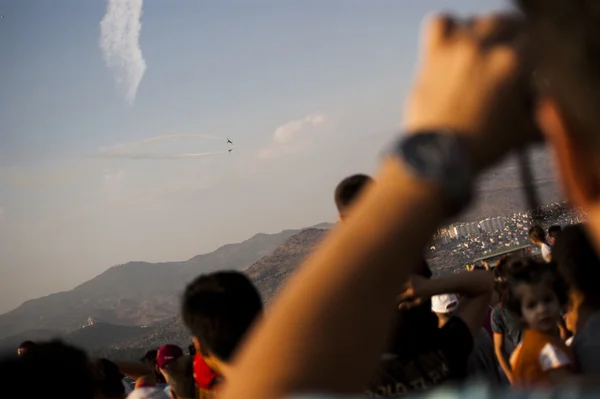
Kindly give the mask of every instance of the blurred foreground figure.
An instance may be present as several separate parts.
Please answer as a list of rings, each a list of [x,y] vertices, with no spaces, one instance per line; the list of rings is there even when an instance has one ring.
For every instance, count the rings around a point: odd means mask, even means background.
[[[4,359],[0,363],[0,374],[4,382],[14,387],[18,393],[13,397],[28,398],[46,398],[53,397],[69,399],[94,399],[94,381],[92,366],[84,352],[71,346],[66,345],[59,341],[53,341],[46,343],[37,343],[34,351],[27,351],[17,358]]]
[[[402,118],[404,132],[383,161],[375,184],[367,188],[343,223],[333,230],[298,270],[273,302],[269,315],[253,332],[242,349],[222,394],[225,399],[250,398],[282,398],[298,392],[358,393],[367,385],[376,368],[394,317],[394,302],[399,290],[419,266],[422,251],[437,227],[468,206],[475,177],[509,153],[540,139],[535,119],[553,150],[566,193],[573,203],[588,211],[590,238],[598,252],[600,245],[600,40],[600,9],[598,0],[520,0],[526,19],[509,15],[486,16],[467,20],[448,17],[433,17],[424,28],[421,60]],[[532,66],[535,73],[537,93],[531,89]],[[494,397],[488,393],[477,397]]]

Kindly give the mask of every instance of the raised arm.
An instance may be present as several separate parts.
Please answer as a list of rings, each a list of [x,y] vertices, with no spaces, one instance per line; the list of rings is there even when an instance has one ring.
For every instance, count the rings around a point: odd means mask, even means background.
[[[251,335],[238,357],[231,377],[222,394],[224,399],[251,398],[280,398],[295,392],[319,391],[336,392],[359,392],[365,387],[375,368],[387,338],[399,285],[416,269],[423,249],[436,228],[444,219],[440,189],[437,185],[412,176],[399,160],[390,158],[383,163],[376,182],[359,201],[346,222],[331,233],[286,285],[275,300],[269,314]],[[520,115],[510,113],[520,102],[514,91],[518,66],[517,57],[509,45],[492,49],[489,39],[505,27],[515,28],[507,19],[488,18],[462,27],[449,18],[436,18],[429,26],[425,43],[424,65],[409,101],[404,123],[407,133],[429,129],[448,129],[461,133],[470,145],[470,158],[476,171],[496,160],[528,135],[517,129]],[[487,42],[485,50],[481,47],[480,39]],[[504,115],[491,115],[501,110]]]

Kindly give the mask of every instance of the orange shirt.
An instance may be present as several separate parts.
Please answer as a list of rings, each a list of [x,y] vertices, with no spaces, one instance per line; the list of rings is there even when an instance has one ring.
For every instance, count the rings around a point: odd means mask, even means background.
[[[510,360],[513,375],[512,384],[519,386],[530,386],[549,385],[548,371],[562,367],[567,367],[574,368],[575,363],[573,355],[570,349],[562,340],[535,330],[525,330],[522,341],[513,353]]]

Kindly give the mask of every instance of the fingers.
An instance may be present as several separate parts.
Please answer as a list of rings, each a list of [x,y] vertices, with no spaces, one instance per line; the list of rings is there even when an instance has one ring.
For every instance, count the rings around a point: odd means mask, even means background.
[[[481,47],[489,47],[493,45],[513,43],[523,35],[523,21],[518,15],[505,13],[479,17],[466,20],[461,20],[449,15],[435,15],[428,18],[425,23],[424,28],[425,45],[429,47],[442,45],[454,41],[471,41]]]

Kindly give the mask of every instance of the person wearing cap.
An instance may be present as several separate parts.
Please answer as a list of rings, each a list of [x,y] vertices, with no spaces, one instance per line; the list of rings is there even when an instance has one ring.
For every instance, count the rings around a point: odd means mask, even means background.
[[[164,377],[167,382],[163,388],[164,392],[169,396],[170,387],[165,370],[172,363],[183,356],[184,356],[183,350],[177,345],[168,344],[160,347],[157,352],[156,362],[156,366],[158,370]]]
[[[483,327],[475,338],[473,344],[473,349],[467,363],[467,374],[471,377],[479,377],[487,381],[492,384],[498,385],[507,383],[500,376],[497,362],[495,358],[493,343],[490,336]],[[454,294],[442,294],[431,297],[432,310],[438,318],[439,328],[442,328],[454,315],[459,306],[459,298]]]
[[[436,295],[431,298],[431,306],[432,310],[438,318],[438,322],[439,328],[442,328],[450,319],[458,306],[458,297],[453,294],[442,294],[440,295]]]

